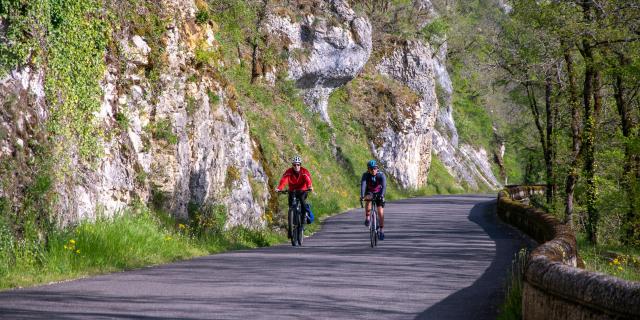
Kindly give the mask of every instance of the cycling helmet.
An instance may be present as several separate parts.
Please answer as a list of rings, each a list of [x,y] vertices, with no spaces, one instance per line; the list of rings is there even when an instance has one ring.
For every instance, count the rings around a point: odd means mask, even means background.
[[[367,168],[377,168],[378,166],[376,161],[374,160],[369,160],[367,164]]]
[[[295,164],[301,164],[302,161],[300,156],[297,155],[295,156],[291,159],[291,161],[294,165]]]

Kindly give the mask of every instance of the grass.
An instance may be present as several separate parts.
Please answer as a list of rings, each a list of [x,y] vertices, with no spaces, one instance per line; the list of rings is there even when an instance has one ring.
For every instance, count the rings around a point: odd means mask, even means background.
[[[506,284],[505,297],[504,302],[499,307],[499,312],[495,320],[518,320],[522,319],[522,303],[523,281],[523,277],[526,265],[527,253],[526,249],[521,249],[515,256],[513,260]]]
[[[587,240],[585,234],[578,234],[578,251],[585,264],[585,269],[591,271],[604,273],[610,275],[630,281],[640,281],[640,249],[631,247],[610,245],[594,246]]]
[[[250,230],[243,228],[236,228],[199,236],[195,236],[187,225],[179,223],[167,216],[144,209],[137,209],[109,218],[101,218],[94,222],[82,222],[78,226],[55,232],[44,247],[35,243],[13,242],[10,248],[4,247],[3,258],[0,268],[0,289],[29,286],[63,280],[160,264],[235,249],[262,247],[282,242],[286,239],[276,232]]]

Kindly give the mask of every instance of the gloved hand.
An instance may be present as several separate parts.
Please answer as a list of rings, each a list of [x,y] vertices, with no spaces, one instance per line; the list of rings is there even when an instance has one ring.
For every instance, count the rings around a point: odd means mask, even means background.
[[[364,199],[365,198],[361,196],[359,199],[359,200],[361,203]]]

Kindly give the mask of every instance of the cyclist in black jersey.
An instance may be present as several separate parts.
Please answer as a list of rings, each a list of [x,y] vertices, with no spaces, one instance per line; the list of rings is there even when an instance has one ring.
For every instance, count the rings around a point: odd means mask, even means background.
[[[386,178],[384,174],[380,172],[377,164],[375,160],[370,160],[367,164],[367,171],[362,175],[361,184],[360,200],[371,200],[366,202],[365,211],[365,221],[364,223],[367,227],[369,224],[372,202],[377,206],[379,226],[379,239],[384,241],[384,234],[383,230],[384,224],[384,209],[385,203],[384,198],[386,190]]]

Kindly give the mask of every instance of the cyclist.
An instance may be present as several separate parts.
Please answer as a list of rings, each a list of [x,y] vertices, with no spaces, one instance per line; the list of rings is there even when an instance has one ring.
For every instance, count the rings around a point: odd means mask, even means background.
[[[297,155],[292,158],[292,167],[287,169],[283,175],[275,192],[281,192],[287,184],[288,186],[288,191],[301,191],[299,192],[290,192],[288,200],[289,206],[291,206],[294,196],[298,197],[303,209],[306,214],[306,205],[307,191],[312,191],[312,181],[311,176],[308,170],[301,166],[301,157]]]
[[[362,175],[361,182],[360,200],[371,200],[366,202],[365,211],[365,226],[369,226],[371,207],[373,202],[377,206],[377,210],[379,218],[379,239],[384,241],[384,234],[383,230],[384,222],[384,208],[385,204],[384,197],[386,190],[386,178],[384,174],[380,172],[377,164],[375,160],[370,160],[367,164],[367,171]]]

